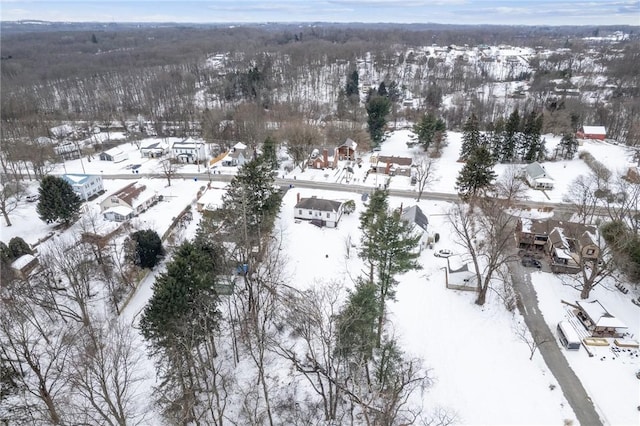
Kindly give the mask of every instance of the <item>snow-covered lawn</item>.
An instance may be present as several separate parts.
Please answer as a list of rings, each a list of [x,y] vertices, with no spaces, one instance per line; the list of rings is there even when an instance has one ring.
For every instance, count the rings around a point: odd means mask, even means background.
[[[629,425],[638,424],[639,382],[635,375],[640,369],[640,353],[639,349],[627,348],[619,352],[611,350],[617,346],[609,338],[610,346],[605,347],[589,346],[594,355],[590,357],[583,347],[578,351],[563,351],[570,365],[580,379],[606,424],[617,425]],[[534,272],[531,277],[538,296],[539,306],[549,327],[554,331],[558,322],[568,318],[570,307],[561,303],[561,299],[572,304],[580,300],[578,291],[562,282],[571,283],[569,276],[538,272]],[[626,295],[616,289],[612,281],[608,281],[605,285],[596,287],[592,292],[588,301],[597,300],[613,315],[629,327],[627,331],[633,339],[638,340],[640,329],[640,308],[631,302],[631,295]]]
[[[520,316],[506,311],[498,297],[492,296],[484,308],[474,304],[474,294],[445,289],[443,268],[447,261],[433,256],[434,250],[425,249],[420,258],[423,269],[405,274],[399,278],[397,302],[391,303],[389,317],[396,336],[409,354],[423,358],[426,366],[431,368],[435,383],[423,398],[426,411],[439,407],[455,412],[459,424],[559,424],[576,418],[553,377],[538,353],[529,362],[529,350],[525,342],[519,339],[514,332],[521,320]],[[336,280],[344,283],[347,288],[351,288],[356,277],[362,274],[362,265],[356,254],[357,248],[351,248],[350,257],[346,258],[346,240],[349,235],[352,244],[359,245],[358,216],[364,207],[358,194],[349,195],[342,192],[319,191],[293,188],[285,197],[279,223],[288,259],[287,265],[292,285],[303,288]],[[293,210],[298,192],[303,197],[316,196],[320,198],[356,200],[357,211],[349,216],[343,216],[337,229],[319,228],[305,221],[294,223]],[[445,202],[422,201],[418,204],[429,217],[431,229],[441,234],[441,240],[433,249],[449,248],[460,254],[460,248],[448,238],[448,225],[444,214],[449,206]],[[407,199],[390,199],[391,207],[408,206]]]

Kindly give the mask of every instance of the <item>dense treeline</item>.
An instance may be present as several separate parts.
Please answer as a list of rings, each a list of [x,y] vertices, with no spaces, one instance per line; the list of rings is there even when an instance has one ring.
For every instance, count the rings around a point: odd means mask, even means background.
[[[365,114],[363,103],[349,109],[349,116],[341,116],[340,94],[348,75],[359,69],[361,90],[384,83],[396,83],[401,94],[410,93],[420,100],[421,108],[438,109],[450,129],[460,129],[469,115],[475,112],[482,127],[515,109],[543,112],[545,119],[544,132],[567,133],[580,124],[601,124],[607,127],[612,138],[625,138],[635,145],[640,134],[637,72],[634,66],[640,52],[637,42],[631,40],[615,45],[590,45],[580,37],[593,35],[598,29],[577,28],[509,27],[403,26],[331,25],[305,26],[279,25],[257,27],[143,26],[139,29],[124,28],[118,31],[83,27],[78,31],[59,31],[4,34],[0,40],[3,55],[2,74],[1,114],[3,120],[98,120],[107,121],[132,119],[140,115],[153,122],[180,121],[186,128],[204,120],[201,111],[220,110],[232,120],[238,104],[249,101],[268,109],[285,106],[312,120],[337,113],[338,118],[363,123]],[[438,61],[434,57],[414,55],[415,48],[421,46],[478,45],[483,43],[556,48],[565,47],[552,55],[532,58],[527,69],[512,67],[499,76],[492,75],[490,62],[469,63],[462,58],[451,63]],[[592,78],[600,72],[607,78],[606,88],[596,84],[582,89],[599,93],[597,100],[589,102],[561,93],[562,89],[572,90],[572,76],[580,75]],[[532,84],[527,96],[509,97],[494,93],[491,85],[496,81],[512,81]],[[398,107],[402,100],[400,95],[392,105],[394,120],[403,115],[412,120],[424,112]],[[443,108],[444,96],[451,96],[451,101]],[[224,56],[216,64],[215,54]]]

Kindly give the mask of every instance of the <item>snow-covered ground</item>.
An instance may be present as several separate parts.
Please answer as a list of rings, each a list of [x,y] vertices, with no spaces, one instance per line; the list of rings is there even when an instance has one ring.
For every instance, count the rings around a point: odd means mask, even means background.
[[[491,293],[489,302],[482,309],[473,303],[474,295],[445,289],[442,269],[447,262],[433,256],[433,250],[425,250],[421,256],[422,269],[401,276],[396,301],[390,305],[390,319],[398,339],[410,354],[422,357],[436,381],[424,397],[425,408],[441,407],[455,412],[459,424],[557,424],[567,421],[576,422],[575,416],[539,354],[529,361],[529,349],[514,331],[521,322],[520,316],[506,311],[498,297]],[[276,229],[281,232],[288,260],[287,267],[293,284],[303,287],[338,279],[348,288],[362,270],[354,248],[346,259],[347,237],[354,245],[358,243],[358,215],[363,207],[359,194],[305,189],[295,187],[287,193]],[[615,354],[607,347],[590,359],[584,350],[565,354],[607,424],[638,424],[638,385],[633,373],[640,368],[637,356]],[[137,163],[141,182],[164,196],[163,201],[135,219],[134,226],[154,229],[161,235],[183,208],[194,203],[198,190],[206,184],[207,175],[205,165],[184,165],[180,171],[203,174],[201,180],[174,178],[170,187],[164,178],[149,178],[145,175],[159,172],[157,160],[143,159],[134,144],[123,144],[130,158],[118,164],[92,159],[68,161],[55,172],[108,174],[133,173],[129,166]],[[312,195],[334,199],[355,199],[358,209],[353,215],[343,217],[337,229],[318,228],[305,222],[297,223],[293,220],[293,207],[298,192],[304,198]],[[562,285],[560,277],[549,273],[535,272],[533,277],[543,313],[551,328],[566,314],[560,300],[574,301],[577,297],[576,291]],[[2,222],[1,237],[5,243],[14,236],[21,236],[31,245],[55,230],[36,217],[36,203],[24,202],[10,215],[14,226],[8,227]],[[448,142],[436,170],[439,180],[428,189],[437,192],[454,193],[455,178],[463,164],[457,162],[461,139],[460,133],[449,132]],[[630,303],[631,296],[598,288],[593,295],[629,326],[629,332],[637,337],[640,332],[637,307]],[[571,180],[589,170],[582,160],[546,162],[545,167],[556,181],[555,189],[546,193],[551,201],[561,201]],[[588,151],[614,171],[622,170],[629,162],[629,152],[623,147],[607,143],[586,141],[580,148]],[[441,240],[435,248],[459,249],[450,238],[445,216],[448,204],[425,199],[418,204],[429,216],[431,230],[441,233]],[[392,132],[382,146],[381,155],[413,156],[415,150],[406,146],[412,135],[408,129]],[[149,274],[123,311],[123,317],[133,322],[151,295],[154,275]],[[297,168],[286,177],[297,179],[345,183],[340,171],[308,169],[303,173]],[[363,155],[363,168],[354,168],[353,184],[372,186],[383,183],[371,175],[363,182],[371,153]],[[102,199],[132,180],[104,180],[105,194],[88,204],[94,211]],[[410,188],[407,177],[392,177],[391,188]],[[192,235],[199,216],[195,212],[194,220],[182,233],[183,238]],[[549,201],[542,192],[529,190],[530,200]],[[149,361],[148,392],[154,383],[153,364]],[[223,184],[214,182],[211,191],[223,196]],[[407,199],[391,198],[392,207],[410,203]],[[558,138],[546,136],[549,151],[558,142]],[[236,168],[219,168],[223,173],[234,173]],[[30,193],[37,193],[37,186],[31,184]],[[497,172],[503,174],[505,166],[498,165]]]

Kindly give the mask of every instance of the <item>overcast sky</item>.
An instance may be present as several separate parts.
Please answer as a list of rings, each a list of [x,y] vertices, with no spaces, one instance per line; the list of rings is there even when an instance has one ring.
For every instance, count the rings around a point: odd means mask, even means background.
[[[158,0],[72,0],[66,1],[44,0],[0,0],[0,20],[92,21],[105,22],[186,22],[198,23],[243,22],[368,22],[468,24],[540,25],[614,25],[619,24],[640,25],[640,0],[601,0],[593,1],[571,0],[338,0],[193,0],[178,1]]]

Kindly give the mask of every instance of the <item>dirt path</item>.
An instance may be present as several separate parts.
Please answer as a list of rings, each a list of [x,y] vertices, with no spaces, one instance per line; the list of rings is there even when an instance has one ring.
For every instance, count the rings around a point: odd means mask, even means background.
[[[569,365],[556,342],[555,334],[549,329],[539,309],[537,295],[531,281],[530,276],[518,262],[512,262],[509,267],[510,273],[515,290],[519,297],[520,302],[518,306],[524,318],[526,324],[530,330],[536,330],[541,340],[548,340],[549,342],[540,346],[539,350],[546,364],[558,382],[565,397],[571,406],[581,426],[602,426],[603,424],[592,402],[579,379]]]

